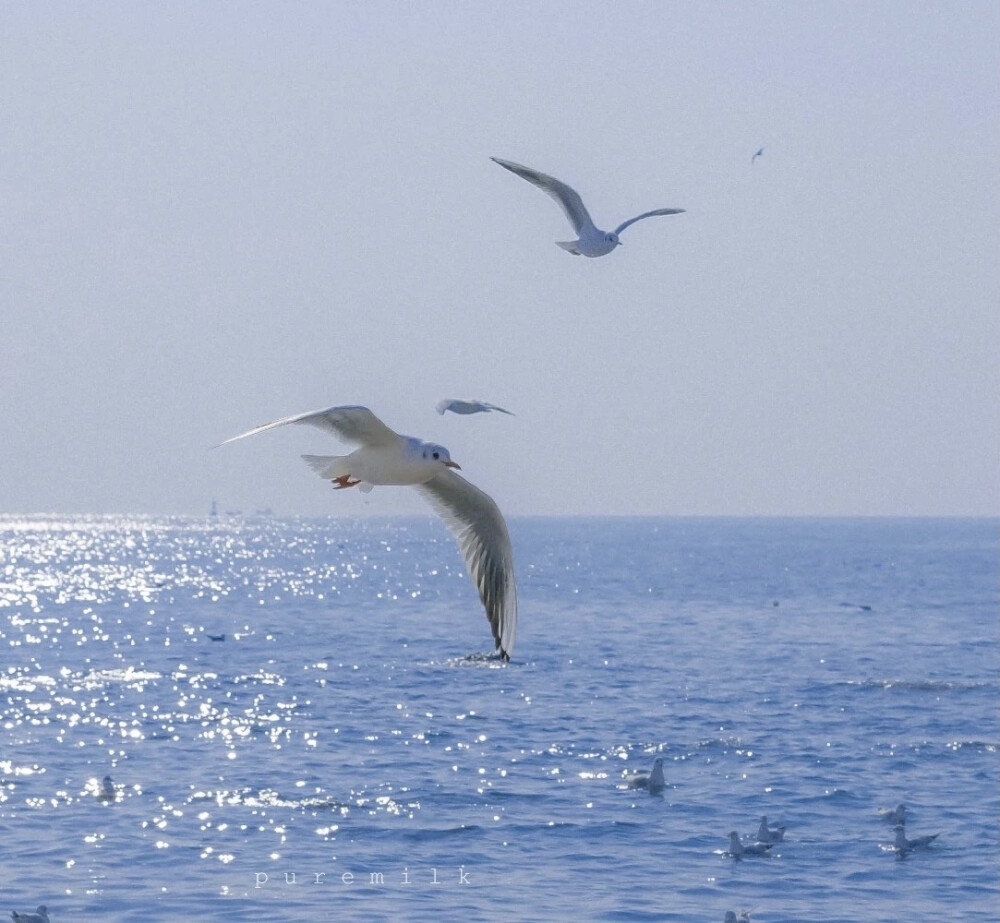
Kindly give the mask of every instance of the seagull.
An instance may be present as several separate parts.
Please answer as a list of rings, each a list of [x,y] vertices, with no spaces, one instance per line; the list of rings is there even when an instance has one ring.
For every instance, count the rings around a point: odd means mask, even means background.
[[[752,156],[751,160],[751,164],[753,164],[755,160],[763,154],[765,147],[760,147]]]
[[[117,793],[111,776],[107,775],[103,778],[100,791],[97,796],[99,800],[106,801],[113,801],[117,800]]]
[[[751,923],[750,919],[750,915],[753,911],[751,910],[741,909],[738,915],[733,911],[727,911],[724,919],[724,923]]]
[[[438,413],[442,415],[449,411],[461,415],[468,415],[483,412],[495,411],[510,415],[515,415],[501,407],[487,402],[476,400],[445,399],[438,402],[436,409]]]
[[[786,826],[772,827],[768,827],[767,816],[762,816],[756,837],[756,841],[760,843],[773,844],[782,841],[786,830]]]
[[[880,809],[879,814],[884,821],[893,825],[905,824],[906,814],[906,808],[905,804],[901,803],[892,809]]]
[[[11,912],[11,916],[14,923],[50,923],[46,905],[39,905],[35,912],[21,913],[14,911]]]
[[[729,848],[726,854],[738,861],[746,856],[766,856],[771,848],[772,844],[759,843],[743,845],[740,841],[737,831],[731,831],[729,834]]]
[[[302,413],[266,423],[224,441],[221,445],[286,424],[310,424],[360,448],[345,456],[302,456],[320,476],[331,480],[336,490],[357,486],[365,493],[377,485],[409,485],[415,487],[439,514],[457,542],[467,568],[476,585],[489,622],[497,652],[506,663],[513,652],[517,620],[517,603],[512,548],[507,526],[498,506],[488,495],[451,469],[461,470],[445,447],[394,432],[367,407],[349,405]]]
[[[932,841],[936,839],[939,834],[923,835],[912,839],[908,839],[905,834],[905,828],[903,824],[897,824],[895,827],[895,838],[893,846],[897,853],[902,856],[916,849],[928,847]]]
[[[612,232],[603,231],[595,226],[579,194],[570,186],[546,174],[513,162],[491,157],[494,162],[538,187],[556,201],[562,209],[579,237],[577,241],[557,242],[558,246],[575,255],[598,257],[608,254],[621,244],[620,235],[630,225],[642,219],[654,216],[680,214],[685,209],[665,208],[645,212],[622,223]]]
[[[661,792],[665,786],[663,770],[663,758],[657,757],[654,761],[651,773],[641,772],[625,776],[629,788],[647,790],[652,794]]]

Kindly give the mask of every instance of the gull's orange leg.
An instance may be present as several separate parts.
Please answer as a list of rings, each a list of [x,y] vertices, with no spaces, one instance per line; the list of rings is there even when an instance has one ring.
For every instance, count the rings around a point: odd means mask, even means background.
[[[351,480],[351,476],[346,474],[333,479],[332,480],[332,484],[334,485],[334,489],[342,489],[355,486],[361,483],[360,479]]]

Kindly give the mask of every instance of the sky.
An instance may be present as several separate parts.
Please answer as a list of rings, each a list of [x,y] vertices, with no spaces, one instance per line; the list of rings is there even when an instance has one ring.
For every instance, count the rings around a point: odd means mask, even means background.
[[[210,508],[310,515],[424,512],[414,490],[331,491],[297,457],[351,450],[313,427],[283,427],[218,449],[212,446],[263,421],[327,406],[364,403],[397,431],[440,442],[507,515],[997,515],[1000,498],[1000,9],[995,2],[503,2],[177,2],[40,2],[0,4],[0,513],[206,514]],[[491,155],[523,163],[571,183],[604,229],[652,207],[687,209],[629,227],[618,250],[598,260],[571,256],[553,244],[573,236],[560,210],[537,189],[491,162]],[[433,407],[443,397],[485,399],[516,415],[438,416]]]

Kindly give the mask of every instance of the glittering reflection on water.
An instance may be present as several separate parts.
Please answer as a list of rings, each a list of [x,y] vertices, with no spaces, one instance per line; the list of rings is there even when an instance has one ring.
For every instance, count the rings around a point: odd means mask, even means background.
[[[653,919],[680,897],[676,920],[706,917],[704,900],[748,890],[746,905],[809,893],[836,902],[835,888],[873,880],[879,888],[851,898],[881,901],[881,917],[939,900],[920,879],[892,889],[869,865],[881,859],[874,841],[833,842],[845,820],[857,831],[873,819],[875,796],[912,801],[922,821],[940,811],[953,824],[932,862],[956,861],[951,879],[968,892],[970,867],[995,845],[982,819],[996,801],[995,638],[980,630],[983,592],[942,565],[939,540],[904,566],[909,546],[892,546],[893,567],[879,568],[880,546],[828,548],[771,526],[613,522],[513,523],[525,613],[522,655],[513,665],[473,653],[489,642],[482,611],[453,542],[439,522],[203,521],[52,517],[0,522],[0,834],[17,863],[18,905],[60,907],[57,919],[178,920],[195,905],[225,919],[326,918],[333,910],[346,918],[430,918],[442,909],[436,891],[413,889],[413,904],[399,904],[402,882],[473,874],[464,918],[489,918],[499,894],[524,890],[546,918],[593,913],[594,886],[610,912]],[[787,845],[768,871],[724,859],[725,832],[763,812],[793,824]],[[382,873],[396,890],[305,890],[302,882]],[[667,786],[655,795],[627,788],[625,774],[649,768],[662,757]],[[114,778],[114,798],[102,798],[104,775]]]

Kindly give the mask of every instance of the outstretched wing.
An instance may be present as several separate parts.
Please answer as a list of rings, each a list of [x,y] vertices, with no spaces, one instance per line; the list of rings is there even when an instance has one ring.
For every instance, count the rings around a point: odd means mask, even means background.
[[[484,412],[496,411],[509,415],[515,414],[503,408],[485,401],[475,400],[445,399],[438,402],[436,406],[437,412],[442,415],[448,411],[461,415],[466,415]]]
[[[369,409],[363,406],[345,405],[291,416],[260,425],[248,431],[226,440],[218,445],[222,445],[286,424],[309,424],[324,430],[346,442],[369,446],[390,445],[402,438],[388,427]]]
[[[489,622],[496,647],[505,660],[509,660],[514,648],[517,620],[517,600],[511,541],[503,515],[492,498],[453,471],[445,470],[417,487],[441,516],[456,540],[468,570],[477,588]]]
[[[649,217],[684,213],[685,209],[666,208],[649,211],[643,213],[628,220],[618,226],[614,233],[619,235],[629,226],[638,221]]]
[[[589,229],[594,229],[594,224],[578,193],[570,186],[546,174],[513,162],[491,157],[494,162],[536,186],[555,200],[563,210],[578,235],[582,235]]]

